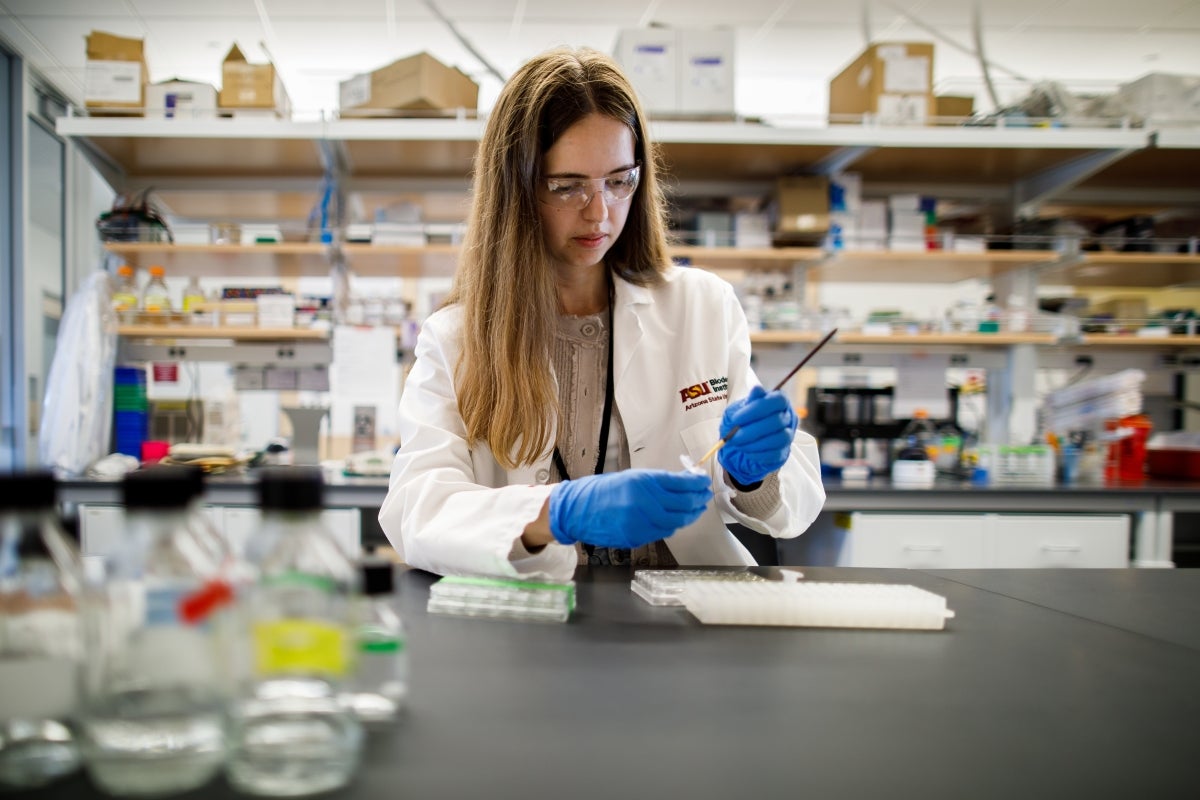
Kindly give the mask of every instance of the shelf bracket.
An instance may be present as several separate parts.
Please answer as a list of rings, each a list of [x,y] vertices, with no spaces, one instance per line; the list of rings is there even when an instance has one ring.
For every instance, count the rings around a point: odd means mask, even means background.
[[[1017,182],[1013,191],[1013,206],[1016,218],[1035,216],[1038,206],[1055,196],[1070,189],[1112,164],[1135,152],[1136,148],[1097,150],[1047,169]]]
[[[833,175],[838,174],[866,155],[878,148],[874,146],[863,145],[842,147],[816,162],[806,172],[817,175]]]

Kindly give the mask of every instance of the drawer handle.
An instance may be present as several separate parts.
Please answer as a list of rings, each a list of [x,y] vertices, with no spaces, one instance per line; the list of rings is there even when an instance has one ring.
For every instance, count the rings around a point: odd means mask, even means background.
[[[908,551],[933,552],[938,552],[942,551],[943,547],[941,544],[905,544],[904,549]]]
[[[1078,544],[1044,544],[1040,547],[1045,551],[1052,552],[1079,552],[1082,547]]]

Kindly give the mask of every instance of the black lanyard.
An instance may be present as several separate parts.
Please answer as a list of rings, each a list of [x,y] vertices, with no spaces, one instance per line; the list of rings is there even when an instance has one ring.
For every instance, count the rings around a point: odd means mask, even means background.
[[[608,337],[607,370],[604,401],[599,439],[599,453],[594,473],[598,475],[603,472],[606,456],[614,391],[613,360],[614,345],[613,324],[614,315],[613,310],[615,297],[610,285],[610,293],[608,315]],[[560,451],[556,444],[553,453],[554,464],[563,480],[571,480]]]

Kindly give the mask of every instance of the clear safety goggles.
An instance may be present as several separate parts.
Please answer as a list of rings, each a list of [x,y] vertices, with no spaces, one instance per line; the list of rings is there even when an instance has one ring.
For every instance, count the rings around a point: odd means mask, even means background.
[[[581,210],[587,207],[597,192],[601,193],[605,204],[611,205],[628,199],[637,188],[640,178],[640,164],[627,170],[600,178],[581,178],[567,177],[542,179],[538,184],[537,195],[540,202],[550,206],[567,209]]]

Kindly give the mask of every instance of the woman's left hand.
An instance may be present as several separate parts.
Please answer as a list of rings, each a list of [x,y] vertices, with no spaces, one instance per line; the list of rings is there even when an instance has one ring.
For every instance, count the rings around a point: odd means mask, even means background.
[[[783,466],[789,456],[798,421],[789,401],[779,390],[767,392],[760,386],[754,386],[746,397],[729,405],[723,415],[720,431],[722,438],[735,426],[739,428],[718,453],[719,463],[736,483],[743,485],[756,484]]]

